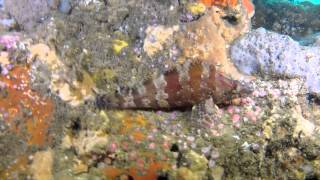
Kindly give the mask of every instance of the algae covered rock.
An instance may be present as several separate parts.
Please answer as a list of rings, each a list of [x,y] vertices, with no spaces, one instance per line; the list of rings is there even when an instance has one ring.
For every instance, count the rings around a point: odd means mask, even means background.
[[[319,27],[319,18],[318,20],[320,5],[314,1],[312,2],[316,4],[309,3],[312,1],[301,1],[293,0],[295,1],[281,0],[270,0],[255,0],[256,15],[253,18],[253,27],[258,28],[263,27],[269,30],[277,32],[281,34],[288,35],[297,40],[301,40],[305,37],[316,33],[320,30]]]
[[[4,3],[5,10],[16,19],[19,25],[26,30],[31,30],[36,26],[37,26],[38,22],[43,21],[49,13],[50,11],[49,5],[47,0],[5,0]]]
[[[206,179],[207,166],[208,162],[206,158],[204,156],[197,153],[191,150],[192,151],[186,152],[185,157],[187,165],[186,167],[180,167],[177,171],[176,179],[192,180],[201,179]]]
[[[79,155],[84,155],[92,153],[99,153],[107,145],[108,141],[108,136],[103,134],[102,132],[80,132],[78,137],[76,138],[72,141],[72,145],[76,150]]]
[[[206,158],[204,156],[200,155],[193,151],[189,151],[191,152],[186,153],[186,157],[185,157],[186,159],[189,164],[191,170],[195,172],[196,171],[203,171],[207,168],[207,164],[208,162]]]
[[[51,180],[53,179],[52,169],[53,165],[53,161],[54,155],[52,150],[50,148],[49,150],[40,152],[40,151],[38,152],[34,155],[32,164],[30,168],[32,172],[34,180],[40,180],[44,179]]]
[[[317,78],[318,53],[316,47],[301,46],[290,38],[263,30],[250,30],[250,19],[254,11],[250,1],[192,0],[171,1],[167,0],[76,0],[47,1],[52,10],[29,37],[19,33],[0,37],[1,50],[0,55],[0,152],[5,155],[0,157],[0,179],[165,179],[183,179],[187,180],[210,179],[306,179],[319,178],[320,141],[319,137],[319,107],[317,97],[309,95],[303,83],[310,82],[308,73]],[[170,108],[162,109],[155,105],[153,110],[141,108],[149,101],[132,101],[131,95],[125,99],[120,97],[121,93],[145,93],[151,98],[164,98],[170,90],[172,96]],[[109,109],[110,102],[99,99],[102,95],[113,95],[126,104],[136,103],[135,110]],[[243,85],[251,91],[241,94],[236,91],[226,94],[221,93],[231,86],[230,78],[238,82],[244,79],[251,80]],[[205,93],[210,75],[217,77],[215,83],[222,83],[210,89],[209,98],[203,101],[189,101]],[[189,94],[180,97],[179,85],[190,86]],[[177,110],[173,104],[183,100],[191,102]],[[263,75],[254,77],[244,75],[241,71]],[[282,77],[283,73],[295,77]],[[223,96],[213,96],[218,92]],[[166,105],[165,101],[159,101],[162,105]],[[281,76],[274,78],[274,74]]]

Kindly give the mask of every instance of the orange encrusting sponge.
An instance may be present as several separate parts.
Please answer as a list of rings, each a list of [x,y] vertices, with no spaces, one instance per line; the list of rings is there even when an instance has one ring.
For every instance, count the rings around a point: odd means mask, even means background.
[[[200,0],[198,1],[209,7],[214,5],[218,6],[227,7],[233,7],[237,5],[238,4],[238,0]],[[250,0],[242,0],[242,4],[244,5],[246,9],[249,14],[253,13],[254,9],[254,7]]]
[[[242,0],[242,2],[246,9],[249,14],[252,14],[254,11],[254,6],[250,0]]]
[[[238,4],[238,0],[198,0],[202,3],[209,7],[215,5],[225,7],[230,6],[232,7],[237,5]]]
[[[29,67],[21,66],[16,66],[5,76],[0,74],[0,81],[6,88],[6,92],[4,96],[1,93],[0,98],[0,114],[6,114],[4,117],[4,121],[10,126],[12,131],[18,134],[25,131],[28,133],[29,137],[27,137],[29,145],[45,145],[50,138],[48,133],[54,107],[53,103],[50,98],[40,96],[37,92],[33,90],[31,86],[30,71]]]

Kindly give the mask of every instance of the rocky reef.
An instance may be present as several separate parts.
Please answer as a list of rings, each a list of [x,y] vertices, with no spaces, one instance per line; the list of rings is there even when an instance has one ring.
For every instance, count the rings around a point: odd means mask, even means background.
[[[275,1],[255,0],[256,13],[252,21],[253,27],[254,28],[264,27],[265,29],[277,32],[281,34],[288,35],[297,40],[303,40],[304,37],[312,35],[318,32],[320,27],[319,15],[320,9],[320,5],[315,5],[307,1],[302,1],[304,2],[294,4],[293,1]]]
[[[251,19],[255,11],[255,19],[262,15],[259,8],[254,10],[250,0],[196,0],[74,0],[22,1],[4,0],[4,6],[1,10],[0,20],[12,19],[15,23],[0,27],[0,179],[132,179],[136,180],[177,179],[191,180],[208,179],[320,179],[320,103],[317,95],[319,86],[318,81],[319,47],[313,37],[309,42],[314,46],[303,46],[289,37],[262,29],[251,30]]]

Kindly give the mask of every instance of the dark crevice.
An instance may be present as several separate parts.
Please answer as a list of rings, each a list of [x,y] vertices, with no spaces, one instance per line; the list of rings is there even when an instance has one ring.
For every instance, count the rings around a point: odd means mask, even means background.
[[[237,25],[238,24],[238,20],[237,17],[236,17],[233,15],[226,15],[228,16],[223,16],[222,19],[226,21],[230,24],[233,25]]]

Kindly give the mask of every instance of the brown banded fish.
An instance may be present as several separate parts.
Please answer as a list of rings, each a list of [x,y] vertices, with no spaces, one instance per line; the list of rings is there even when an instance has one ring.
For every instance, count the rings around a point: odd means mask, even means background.
[[[216,6],[208,7],[202,16],[198,19],[194,21],[179,24],[171,28],[166,28],[171,31],[165,31],[163,26],[156,27],[152,26],[146,30],[147,36],[144,44],[144,50],[150,59],[155,58],[156,54],[161,54],[164,49],[170,49],[170,43],[167,48],[162,48],[163,44],[159,42],[148,42],[148,36],[155,37],[165,34],[167,39],[175,43],[171,46],[177,47],[181,52],[177,58],[180,61],[171,69],[134,87],[119,86],[114,95],[98,95],[96,99],[96,105],[100,108],[118,108],[141,109],[168,109],[186,107],[191,107],[209,98],[213,99],[214,103],[219,104],[228,104],[232,99],[246,94],[250,91],[240,82],[244,79],[250,79],[237,70],[229,58],[229,48],[233,41],[250,30],[250,20],[252,16],[252,10],[248,11],[248,5],[239,0],[238,5],[233,5],[227,8],[223,6]],[[163,35],[160,39],[165,39]]]

